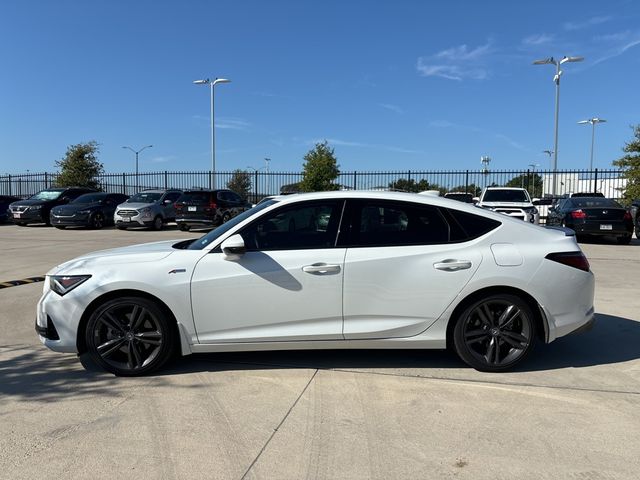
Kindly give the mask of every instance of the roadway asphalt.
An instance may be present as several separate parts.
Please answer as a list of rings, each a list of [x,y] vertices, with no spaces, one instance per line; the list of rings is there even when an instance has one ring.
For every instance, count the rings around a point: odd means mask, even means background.
[[[374,478],[385,479],[449,478],[462,479],[636,479],[640,470],[640,299],[640,242],[634,239],[632,245],[582,244],[596,275],[596,309],[599,319],[592,331],[540,346],[520,370],[504,374],[484,374],[468,368],[447,351],[343,351],[201,354],[180,359],[153,377],[127,379],[84,369],[75,356],[53,353],[41,346],[33,330],[35,310],[42,283],[0,289],[0,478],[22,479],[99,478],[226,479]],[[0,225],[0,282],[41,275],[54,265],[88,251],[163,239],[193,237],[198,233],[176,231],[57,230],[50,228]]]

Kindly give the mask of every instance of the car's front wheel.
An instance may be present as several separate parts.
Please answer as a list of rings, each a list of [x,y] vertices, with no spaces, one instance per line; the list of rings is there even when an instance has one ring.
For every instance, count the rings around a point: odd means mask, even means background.
[[[103,228],[104,224],[104,217],[100,212],[96,212],[91,218],[89,224],[90,222],[90,227],[94,229],[99,229]]]
[[[163,220],[161,216],[159,215],[154,218],[152,228],[157,231],[162,230],[163,226]]]
[[[493,372],[506,371],[522,361],[530,352],[534,345],[536,334],[536,326],[533,312],[526,302],[514,295],[508,294],[494,294],[471,303],[458,317],[453,332],[453,338],[456,351],[463,361],[477,370]]]
[[[151,300],[140,297],[122,297],[105,302],[94,311],[89,319],[85,333],[85,338],[88,352],[93,360],[106,370],[120,376],[137,376],[147,374],[161,367],[172,356],[174,337],[171,321],[159,306]]]

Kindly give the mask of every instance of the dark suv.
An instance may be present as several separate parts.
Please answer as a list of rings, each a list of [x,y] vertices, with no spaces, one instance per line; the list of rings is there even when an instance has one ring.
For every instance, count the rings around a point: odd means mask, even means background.
[[[51,188],[40,191],[28,199],[16,201],[10,205],[9,211],[12,221],[16,224],[22,226],[33,223],[44,223],[50,226],[50,212],[53,207],[69,203],[85,193],[96,192],[94,189],[83,187],[68,187],[64,188]]]
[[[175,204],[176,216],[176,222],[180,230],[187,231],[193,226],[216,226],[226,222],[226,221],[252,207],[237,194],[230,190],[185,190],[184,194],[181,196]]]

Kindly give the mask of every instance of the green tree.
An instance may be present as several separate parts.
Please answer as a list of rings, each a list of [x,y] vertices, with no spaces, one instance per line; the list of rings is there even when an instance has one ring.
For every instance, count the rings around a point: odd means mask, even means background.
[[[303,178],[299,185],[302,192],[327,191],[338,190],[339,186],[335,182],[339,174],[339,166],[333,148],[329,147],[327,140],[322,143],[317,143],[304,157],[303,174]]]
[[[418,192],[432,189],[428,181],[423,179],[417,182],[413,179],[402,179],[402,178],[389,183],[388,187],[393,190],[404,191],[402,192],[418,193]]]
[[[61,170],[56,182],[58,187],[77,186],[88,187],[98,189],[100,185],[98,177],[104,172],[103,164],[98,161],[97,156],[99,150],[97,142],[92,140],[88,142],[68,146],[65,157],[54,163]]]
[[[511,187],[526,188],[533,199],[535,197],[540,198],[542,194],[543,179],[540,175],[534,172],[529,172],[514,177],[505,184],[505,187]]]
[[[613,161],[613,165],[623,170],[623,177],[628,181],[623,192],[623,203],[630,204],[632,200],[640,198],[640,124],[632,127],[635,138],[625,144],[623,150],[626,154],[620,159]]]
[[[248,199],[252,184],[249,172],[240,169],[236,169],[232,174],[231,178],[227,184],[227,188],[233,191],[242,197],[244,201],[247,201]]]
[[[468,184],[470,185],[460,185],[455,187],[450,190],[452,192],[463,192],[470,193],[475,197],[479,197],[482,191],[482,188],[478,186],[473,183]]]

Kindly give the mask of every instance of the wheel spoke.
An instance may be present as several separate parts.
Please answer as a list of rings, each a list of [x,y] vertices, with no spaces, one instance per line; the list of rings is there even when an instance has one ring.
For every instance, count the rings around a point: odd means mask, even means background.
[[[501,329],[508,328],[513,322],[520,314],[520,310],[514,305],[509,305],[502,314],[498,320],[498,325]]]
[[[494,353],[496,349],[496,341],[495,337],[492,337],[488,345],[487,350],[484,357],[488,364],[489,363],[494,363],[493,359],[494,357]]]
[[[142,343],[152,345],[160,345],[162,342],[162,334],[158,331],[154,331],[152,332],[143,332],[135,335],[136,340],[140,341]]]
[[[133,367],[133,368],[137,368],[141,366],[142,366],[143,361],[139,352],[135,344],[135,342],[130,342],[129,350],[133,352],[133,356],[135,363]]]
[[[487,305],[482,305],[481,307],[476,310],[479,318],[482,323],[488,326],[493,326],[493,323],[491,319],[491,314],[492,313],[488,312],[488,316],[483,309],[488,309]]]
[[[97,347],[98,351],[103,358],[108,357],[115,352],[120,349],[125,340],[124,338],[117,338],[108,341],[102,344]]]
[[[524,336],[518,333],[511,331],[504,331],[503,330],[502,335],[504,339],[509,339],[519,343],[520,345],[519,349],[520,348],[524,348],[529,342],[529,340]]]
[[[504,342],[513,348],[520,350],[521,350],[525,347],[522,344],[511,338],[503,334],[502,339]]]
[[[109,312],[104,312],[104,314],[99,317],[98,321],[104,324],[111,329],[119,332],[124,334],[124,328],[118,320]]]
[[[131,313],[130,320],[130,329],[133,331],[137,330],[141,324],[146,314],[146,310],[138,305],[135,305]]]

